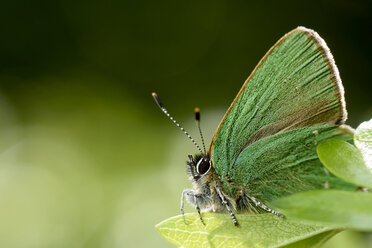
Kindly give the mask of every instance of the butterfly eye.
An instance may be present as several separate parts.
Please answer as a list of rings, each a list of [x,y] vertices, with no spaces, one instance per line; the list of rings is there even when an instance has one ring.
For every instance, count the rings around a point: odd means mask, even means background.
[[[198,161],[197,166],[197,173],[201,175],[203,175],[207,173],[210,169],[211,165],[209,160],[202,158]]]

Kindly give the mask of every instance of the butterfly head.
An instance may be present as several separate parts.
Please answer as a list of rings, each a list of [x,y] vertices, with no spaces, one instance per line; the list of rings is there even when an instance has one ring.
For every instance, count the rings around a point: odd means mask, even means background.
[[[189,154],[189,159],[187,163],[188,167],[188,174],[191,179],[195,181],[197,181],[201,178],[207,175],[208,175],[211,170],[212,166],[210,158],[207,155],[203,154],[199,154],[194,156],[190,155]]]

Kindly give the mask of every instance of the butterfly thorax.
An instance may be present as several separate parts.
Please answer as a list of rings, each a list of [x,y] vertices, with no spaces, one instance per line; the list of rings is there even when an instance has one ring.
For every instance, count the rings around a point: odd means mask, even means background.
[[[197,205],[201,208],[209,212],[224,212],[226,209],[217,191],[217,188],[220,189],[227,203],[234,212],[236,212],[236,207],[235,200],[230,194],[226,194],[224,188],[225,188],[223,184],[211,163],[209,156],[202,154],[198,154],[193,157],[189,154],[189,160],[187,163],[188,167],[188,174],[189,178],[192,182],[193,186],[193,190],[189,197],[187,197],[188,202],[193,205]]]

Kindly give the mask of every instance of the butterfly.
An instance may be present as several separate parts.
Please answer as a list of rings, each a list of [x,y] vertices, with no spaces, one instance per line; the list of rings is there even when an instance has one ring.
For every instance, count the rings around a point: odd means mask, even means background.
[[[352,186],[332,175],[323,167],[316,154],[316,145],[324,139],[335,138],[350,141],[352,137],[352,130],[343,124],[348,116],[345,106],[344,89],[334,59],[324,40],[313,30],[303,27],[299,27],[286,34],[266,53],[245,82],[225,114],[213,136],[208,149],[203,151],[187,131],[178,124],[164,107],[156,93],[153,96],[159,107],[190,139],[201,153],[194,156],[188,155],[188,175],[193,184],[193,189],[187,189],[182,192],[181,203],[181,211],[183,215],[184,198],[196,209],[203,224],[201,209],[210,212],[226,212],[230,214],[234,224],[239,225],[235,213],[254,213],[269,212],[280,217],[284,216],[267,205],[276,198],[302,191],[326,188],[347,188]],[[200,112],[196,109],[196,119],[199,124]]]

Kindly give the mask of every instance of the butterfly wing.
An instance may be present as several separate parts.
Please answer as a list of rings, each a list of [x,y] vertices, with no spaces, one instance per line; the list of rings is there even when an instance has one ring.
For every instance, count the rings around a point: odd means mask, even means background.
[[[250,156],[247,152],[257,152],[259,141],[264,141],[272,140],[276,134],[285,133],[290,136],[295,134],[288,131],[309,127],[328,124],[333,126],[341,124],[345,121],[347,115],[345,107],[343,87],[338,71],[328,47],[322,38],[314,31],[300,26],[288,33],[275,44],[261,60],[244,84],[222,120],[213,138],[208,151],[212,159],[213,166],[222,181],[231,179],[229,174],[237,168],[246,166],[255,168],[259,166],[253,162],[248,164],[240,162]],[[265,163],[275,162],[275,155],[267,154]],[[282,150],[276,152],[281,156],[285,156]],[[303,142],[301,138],[295,142]],[[309,155],[303,155],[305,160]],[[262,164],[263,168],[268,164]],[[241,154],[245,149],[244,156]],[[312,157],[317,155],[312,153]],[[244,173],[243,177],[248,175]]]
[[[354,186],[330,174],[323,166],[319,160],[316,151],[317,144],[326,139],[332,138],[336,138],[351,142],[352,140],[352,133],[348,128],[329,125],[316,126],[294,129],[266,137],[252,144],[242,151],[237,159],[233,169],[227,173],[228,177],[233,179],[234,183],[239,185],[252,195],[257,197],[264,202],[268,202],[276,198],[297,192],[323,188],[326,187],[340,189],[356,189]],[[233,185],[227,185],[227,190],[230,191],[234,188]]]

